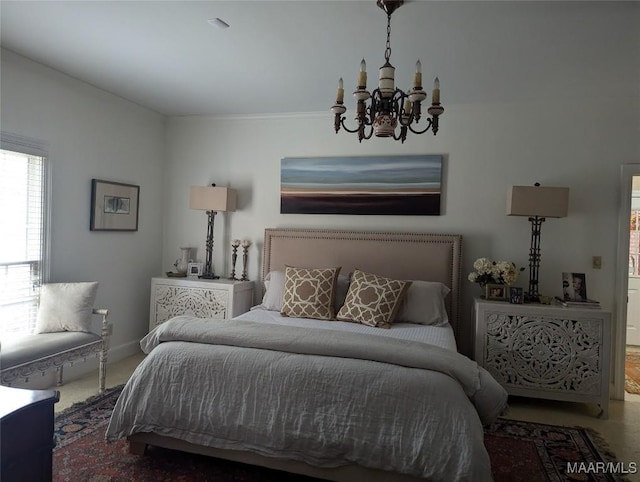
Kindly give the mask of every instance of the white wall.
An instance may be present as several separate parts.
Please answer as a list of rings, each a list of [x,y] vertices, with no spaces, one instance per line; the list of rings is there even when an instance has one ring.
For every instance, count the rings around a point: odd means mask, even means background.
[[[451,45],[450,75],[473,91],[476,79],[457,75],[455,49],[466,48],[472,40],[479,55],[487,54],[478,77],[496,79],[490,98],[478,98],[476,104],[447,103],[446,79],[442,79],[445,112],[438,135],[411,136],[405,144],[379,138],[359,144],[353,135],[335,133],[328,108],[335,93],[333,84],[324,92],[309,92],[327,99],[327,112],[256,117],[189,117],[168,119],[166,130],[161,116],[11,53],[2,50],[1,130],[47,141],[54,166],[53,197],[52,281],[97,279],[101,284],[97,302],[111,308],[115,329],[112,347],[133,347],[145,332],[148,320],[149,278],[171,269],[182,245],[198,246],[198,258],[203,259],[206,214],[188,209],[189,185],[227,184],[239,190],[239,211],[216,219],[214,267],[221,274],[228,273],[230,238],[252,239],[249,277],[259,279],[263,230],[267,227],[320,227],[349,229],[457,233],[464,235],[464,274],[477,256],[488,256],[527,265],[530,229],[526,219],[504,216],[506,191],[512,184],[541,184],[571,187],[569,218],[547,220],[542,229],[541,292],[559,294],[561,271],[586,271],[590,297],[613,304],[619,165],[640,161],[640,34],[637,28],[639,8],[613,2],[557,2],[537,11],[533,16],[513,2],[497,2],[492,8],[505,7],[511,37],[493,36],[491,28],[471,40],[461,33],[459,45]],[[279,215],[279,159],[290,156],[344,156],[416,154],[444,154],[445,168],[442,216],[429,217],[377,216]],[[94,177],[141,184],[140,229],[137,233],[93,233],[88,230],[90,179]],[[479,293],[478,287],[463,283],[464,315],[469,316],[471,298]],[[522,97],[514,96],[513,82],[523,77],[522,69],[529,73]],[[603,270],[591,270],[591,255],[602,255]],[[416,32],[415,42],[430,43],[429,32]],[[495,45],[514,44],[497,56]],[[527,52],[523,57],[504,57],[505,53]],[[526,286],[526,271],[519,284]]]
[[[522,99],[513,98],[513,87],[508,98],[461,105],[448,105],[443,81],[443,101],[446,108],[438,135],[411,136],[405,144],[381,138],[358,143],[353,134],[334,134],[331,113],[262,117],[188,117],[168,119],[167,133],[166,195],[164,199],[163,269],[169,269],[183,245],[197,246],[202,260],[206,230],[205,214],[188,209],[188,186],[214,182],[239,189],[239,212],[221,216],[215,231],[214,269],[222,274],[229,272],[229,238],[247,238],[256,243],[250,252],[250,279],[259,279],[263,230],[268,227],[318,227],[370,230],[458,233],[464,235],[464,273],[469,273],[473,260],[481,256],[513,261],[527,267],[531,227],[526,218],[505,216],[506,192],[510,185],[533,185],[567,186],[571,189],[569,218],[547,220],[542,229],[541,294],[560,295],[562,271],[586,272],[589,296],[613,307],[620,164],[640,162],[640,36],[629,13],[638,18],[638,9],[618,9],[581,4],[580,16],[570,8],[539,10],[535,19],[519,14],[513,3],[507,1],[514,33],[519,31],[518,22],[535,32],[537,23],[545,34],[535,38],[538,55],[526,58],[525,67],[533,72],[548,71],[547,85],[528,85]],[[279,210],[279,170],[282,157],[417,154],[443,154],[446,158],[442,216],[432,217],[316,215],[280,215]],[[524,59],[493,59],[496,83],[519,77],[508,70],[522,68]],[[463,316],[470,316],[472,296],[480,294],[479,287],[463,283]],[[509,38],[477,38],[488,46],[500,42],[532,44],[529,36]],[[602,255],[603,269],[591,269],[591,256]],[[333,86],[327,86],[327,107],[332,102]],[[527,288],[528,269],[517,284]],[[353,103],[347,99],[348,118],[352,119]],[[470,337],[461,348],[468,352]],[[610,83],[603,85],[603,72]],[[572,31],[562,30],[570,22]],[[474,79],[467,79],[470,90]]]
[[[547,220],[542,229],[541,293],[553,295],[561,293],[561,271],[586,272],[591,297],[613,304],[619,164],[640,159],[636,140],[618,125],[638,123],[637,110],[627,101],[616,102],[612,99],[609,113],[601,114],[599,106],[571,100],[556,106],[561,115],[548,116],[546,106],[528,103],[519,104],[450,106],[442,120],[442,131],[436,136],[413,137],[404,144],[379,138],[359,144],[354,137],[332,132],[332,121],[328,115],[240,119],[172,118],[168,124],[168,155],[163,260],[167,269],[177,256],[179,246],[192,245],[204,250],[206,219],[204,213],[187,209],[189,185],[205,184],[212,181],[238,189],[238,211],[227,216],[227,226],[216,224],[214,255],[214,270],[223,274],[229,271],[228,239],[247,238],[256,243],[250,252],[250,279],[259,279],[263,229],[269,227],[318,227],[350,229],[445,233],[458,233],[464,235],[464,273],[470,271],[473,260],[481,256],[510,260],[527,267],[531,228],[526,218],[506,217],[506,193],[509,186],[540,184],[571,187],[569,218]],[[445,155],[444,199],[442,216],[420,216],[280,215],[279,210],[279,171],[281,158],[295,156],[395,155],[434,153]],[[463,283],[464,315],[468,315],[471,297],[480,293],[478,287]],[[591,255],[603,256],[603,270],[592,270]],[[519,284],[527,287],[528,273],[524,272]],[[601,125],[592,121],[600,115]]]
[[[47,142],[52,171],[51,248],[50,282],[95,281],[100,282],[96,305],[110,309],[109,319],[114,325],[110,355],[112,360],[139,351],[138,341],[145,333],[148,325],[150,277],[157,274],[161,255],[162,213],[161,209],[164,145],[164,118],[158,114],[5,50],[2,50],[1,131]],[[139,231],[135,232],[90,232],[89,227],[91,178],[125,182],[140,185]]]

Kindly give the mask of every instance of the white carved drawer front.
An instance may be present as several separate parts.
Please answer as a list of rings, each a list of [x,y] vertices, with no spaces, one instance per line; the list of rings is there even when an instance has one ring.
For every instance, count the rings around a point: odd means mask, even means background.
[[[602,373],[602,354],[603,324],[601,319],[582,319],[578,320],[553,317],[517,315],[494,312],[487,312],[485,318],[487,331],[485,349],[485,368],[504,386],[534,388],[546,390],[579,394],[597,394],[601,393]]]
[[[155,291],[155,325],[160,324],[175,316],[186,315],[194,316],[200,318],[207,318],[224,319],[226,314],[228,304],[229,292],[225,290],[208,289],[191,287],[169,286],[158,285]]]

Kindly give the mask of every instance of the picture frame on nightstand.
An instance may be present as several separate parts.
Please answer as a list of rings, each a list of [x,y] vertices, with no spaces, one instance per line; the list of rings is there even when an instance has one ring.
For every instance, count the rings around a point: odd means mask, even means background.
[[[524,300],[524,297],[523,288],[517,287],[510,287],[509,290],[509,300],[511,304],[523,304]]]
[[[498,301],[507,301],[509,298],[509,286],[502,284],[492,284],[490,283],[486,285],[485,299],[489,300]]]
[[[190,262],[187,266],[187,276],[190,277],[198,277],[202,275],[203,269],[203,263],[201,262]]]

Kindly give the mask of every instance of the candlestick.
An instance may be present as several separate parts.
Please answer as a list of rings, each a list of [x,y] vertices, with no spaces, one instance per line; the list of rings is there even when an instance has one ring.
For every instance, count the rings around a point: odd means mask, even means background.
[[[232,268],[231,273],[229,279],[234,280],[236,280],[235,265],[236,267],[237,257],[237,250],[240,244],[240,240],[233,240],[232,245]]]
[[[251,245],[251,241],[249,240],[243,240],[242,242],[243,254],[243,270],[242,275],[240,279],[243,281],[248,281],[247,272],[248,250]]]

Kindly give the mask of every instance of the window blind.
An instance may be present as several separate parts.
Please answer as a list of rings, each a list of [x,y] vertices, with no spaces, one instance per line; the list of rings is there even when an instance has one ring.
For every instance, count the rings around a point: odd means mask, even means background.
[[[40,287],[43,277],[45,246],[45,158],[25,153],[1,149],[0,155],[0,336],[4,337],[32,332],[35,325]]]

